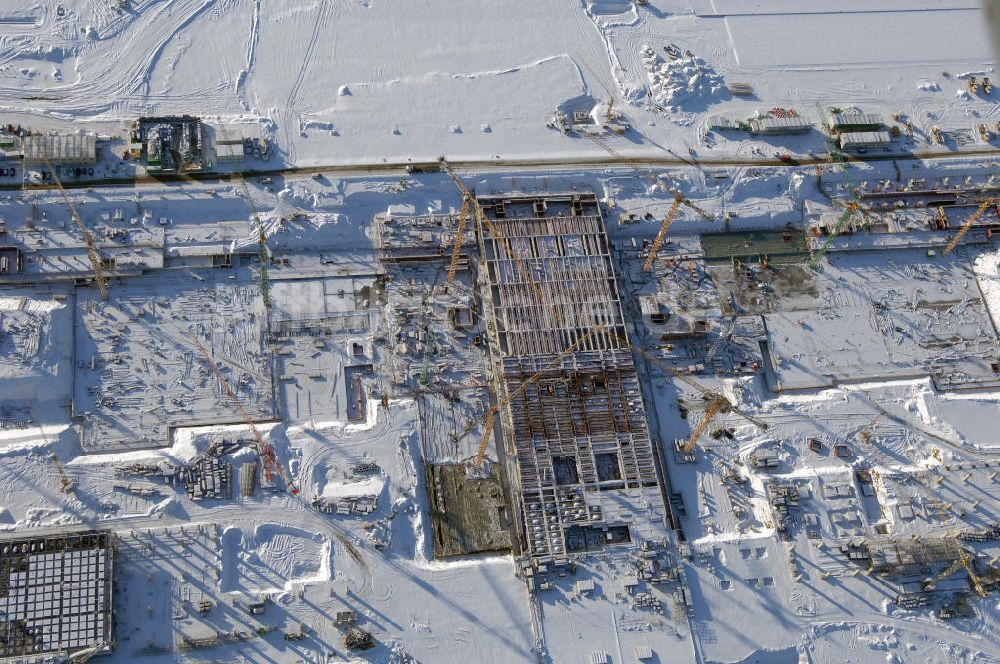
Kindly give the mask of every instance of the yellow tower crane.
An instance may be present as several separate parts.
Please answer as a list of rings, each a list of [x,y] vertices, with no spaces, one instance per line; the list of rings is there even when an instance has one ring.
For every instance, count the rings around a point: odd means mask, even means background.
[[[544,305],[557,324],[562,324],[563,318],[539,286],[525,263],[515,251],[507,238],[483,211],[475,197],[455,173],[448,162],[442,158],[441,163],[443,169],[462,194],[463,201],[467,201],[477,220],[481,221],[493,237],[501,243],[507,256],[515,265],[525,282],[529,284],[540,303]],[[453,261],[462,241],[463,233],[456,233],[455,243],[452,252]],[[464,231],[460,216],[460,228]]]
[[[738,408],[725,396],[706,387],[690,376],[668,365],[647,350],[634,344],[630,344],[631,348],[662,369],[698,390],[707,401],[708,405],[700,422],[694,428],[691,435],[681,450],[686,453],[693,451],[697,441],[714,418],[721,413],[733,413],[749,421],[763,431],[766,431],[769,427],[768,423]]]
[[[456,274],[461,252],[461,246],[470,210],[471,204],[469,198],[463,194],[463,198],[459,214],[458,222],[456,230],[456,237],[453,245],[449,268],[447,276],[447,285],[450,286],[454,280]]]
[[[607,328],[599,325],[591,329],[585,334],[580,337],[572,344],[558,354],[542,369],[526,379],[511,393],[489,409],[485,415],[472,423],[466,431],[473,429],[478,423],[483,423],[484,428],[474,461],[474,465],[477,469],[482,466],[494,426],[496,416],[500,409],[508,404],[522,394],[528,387],[539,379],[547,372],[561,363],[562,359],[567,355],[576,351],[588,340],[594,335]]]
[[[653,267],[658,253],[664,241],[668,231],[679,211],[680,206],[684,199],[679,194],[675,194],[674,200],[651,246],[646,260],[642,268],[644,272],[649,272]]]
[[[108,291],[107,282],[103,270],[103,262],[97,250],[91,233],[81,219],[67,193],[62,185],[57,173],[48,158],[43,155],[42,159],[52,174],[53,179],[70,213],[74,223],[80,231],[83,236],[87,251],[88,258],[94,271],[95,279],[99,289],[102,300],[108,300]]]
[[[995,204],[995,199],[988,199],[983,201],[977,209],[962,226],[942,252],[943,256],[949,254],[959,243],[962,239],[969,231],[975,222],[979,220],[984,215],[988,208]]]

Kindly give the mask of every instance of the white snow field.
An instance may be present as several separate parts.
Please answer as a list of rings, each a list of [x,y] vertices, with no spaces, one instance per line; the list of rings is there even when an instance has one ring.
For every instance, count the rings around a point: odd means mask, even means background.
[[[0,9],[0,105],[16,123],[79,126],[85,122],[116,123],[142,115],[182,113],[249,120],[274,139],[283,163],[298,165],[397,162],[447,155],[454,159],[529,159],[608,155],[590,141],[567,137],[545,126],[558,107],[614,98],[616,109],[634,129],[612,143],[621,153],[660,157],[696,148],[704,157],[723,158],[739,151],[740,142],[703,140],[708,117],[719,114],[743,117],[774,107],[792,107],[818,126],[827,107],[857,106],[869,113],[904,113],[919,128],[966,129],[997,114],[990,98],[964,95],[967,75],[989,76],[994,63],[977,4],[963,0],[905,3],[888,0],[840,3],[828,9],[793,0],[755,3],[657,0],[648,3],[575,1],[505,2],[266,0],[132,0],[127,11],[115,11],[113,2],[54,0]],[[669,44],[700,59],[722,84],[751,83],[755,96],[734,98],[723,84],[678,104],[661,104],[644,65],[645,48],[663,57]],[[920,143],[920,150],[943,151],[943,147]],[[685,89],[690,83],[680,78],[669,85]],[[802,143],[803,152],[823,143]]]

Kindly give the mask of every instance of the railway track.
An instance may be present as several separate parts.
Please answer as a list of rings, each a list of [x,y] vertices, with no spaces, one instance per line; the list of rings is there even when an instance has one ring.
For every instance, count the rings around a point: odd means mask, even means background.
[[[569,170],[629,167],[636,165],[651,167],[697,167],[701,166],[736,167],[779,167],[790,168],[828,164],[829,160],[824,156],[806,157],[794,159],[790,162],[767,158],[749,159],[736,157],[703,159],[668,156],[643,157],[627,155],[623,158],[609,157],[590,156],[554,158],[447,160],[453,168],[466,172],[487,172],[507,169],[528,170]],[[334,164],[303,167],[292,166],[272,169],[244,170],[243,174],[247,177],[309,176],[321,173],[342,176],[405,174],[408,166],[423,164],[428,162],[399,161],[374,164]],[[65,189],[76,189],[103,186],[151,186],[173,183],[220,182],[230,180],[235,176],[228,172],[193,172],[189,173],[128,178],[107,178],[90,180],[83,182],[62,182]],[[988,148],[945,154],[935,152],[919,152],[902,155],[866,155],[865,159],[848,158],[847,162],[914,161],[991,156],[1000,157],[1000,149]],[[54,183],[26,184],[18,183],[0,183],[0,190],[38,190],[55,189]]]

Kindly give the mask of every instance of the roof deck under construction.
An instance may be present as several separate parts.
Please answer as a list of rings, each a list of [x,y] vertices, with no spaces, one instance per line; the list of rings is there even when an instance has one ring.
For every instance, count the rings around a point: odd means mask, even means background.
[[[38,656],[57,653],[99,652],[110,647],[112,639],[112,621],[111,598],[113,553],[110,536],[105,532],[89,531],[0,540],[0,658]]]
[[[662,525],[663,505],[657,459],[648,431],[643,401],[628,341],[607,237],[596,198],[592,194],[525,198],[479,198],[484,214],[479,231],[488,289],[486,305],[501,412],[504,447],[500,459],[507,462],[523,521],[522,539],[528,554],[558,560],[568,555],[650,536],[650,529]],[[645,509],[638,519],[639,504],[650,506],[657,515],[652,521]]]

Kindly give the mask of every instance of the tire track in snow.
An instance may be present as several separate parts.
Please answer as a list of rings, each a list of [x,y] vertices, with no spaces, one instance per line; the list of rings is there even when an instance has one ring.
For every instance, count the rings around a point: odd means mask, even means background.
[[[116,57],[102,57],[95,46],[92,61],[103,63],[105,67],[89,76],[89,81],[44,90],[45,107],[37,110],[53,110],[76,115],[96,115],[115,108],[117,102],[125,102],[128,106],[144,97],[150,99],[171,99],[195,98],[214,103],[218,101],[210,93],[214,90],[204,90],[184,95],[156,96],[149,93],[152,73],[166,47],[180,31],[189,26],[208,9],[215,4],[217,0],[179,0],[161,6],[158,11],[145,13],[133,27],[132,33],[121,46],[116,42],[101,42],[110,48],[117,46]],[[30,92],[20,88],[0,87],[0,98],[21,100]],[[145,44],[155,44],[145,54],[139,53]]]
[[[236,96],[242,102],[244,109],[248,111],[252,108],[248,101],[243,97],[247,80],[254,67],[256,54],[256,49],[259,38],[260,8],[260,0],[253,0],[254,8],[251,27],[251,31],[248,42],[246,68],[240,72],[237,78],[235,89]]]
[[[321,30],[327,19],[328,9],[332,4],[324,0],[319,0],[318,5],[319,13],[313,26],[313,30],[307,43],[306,50],[296,78],[290,90],[285,106],[283,127],[284,147],[287,156],[286,160],[293,163],[296,156],[292,132],[292,123],[296,115],[295,107],[308,70],[309,70]]]

